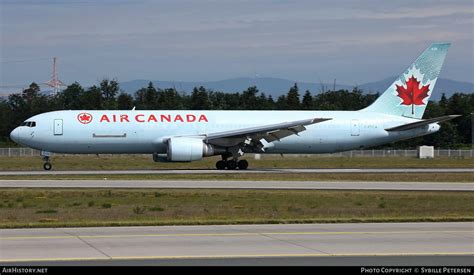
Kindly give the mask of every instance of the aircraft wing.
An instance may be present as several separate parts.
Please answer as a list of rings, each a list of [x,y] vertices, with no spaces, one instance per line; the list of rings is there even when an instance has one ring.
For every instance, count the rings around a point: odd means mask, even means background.
[[[268,142],[275,141],[293,135],[298,135],[299,132],[306,130],[306,126],[329,120],[332,118],[311,118],[313,119],[308,119],[289,122],[252,127],[227,131],[208,134],[206,138],[207,143],[224,146],[234,146],[247,140],[259,141],[263,139]]]
[[[412,129],[426,125],[433,123],[447,121],[458,117],[462,115],[449,115],[445,116],[422,120],[410,123],[397,126],[385,129],[387,131],[403,131]]]

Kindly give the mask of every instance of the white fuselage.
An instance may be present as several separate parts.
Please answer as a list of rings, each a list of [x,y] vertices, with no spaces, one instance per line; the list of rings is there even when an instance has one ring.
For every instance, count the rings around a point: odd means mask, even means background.
[[[357,111],[222,111],[156,110],[150,111],[134,110],[112,111],[74,111],[56,111],[36,115],[27,120],[35,122],[35,127],[20,126],[12,131],[11,136],[14,141],[39,150],[60,153],[151,153],[166,153],[166,141],[169,137],[184,136],[198,136],[282,122],[314,118],[331,118],[331,120],[307,126],[304,132],[265,144],[265,153],[302,153],[307,154],[330,153],[369,147],[428,134],[438,131],[439,125],[435,123],[407,131],[389,132],[384,129],[416,121],[415,119],[376,113]]]

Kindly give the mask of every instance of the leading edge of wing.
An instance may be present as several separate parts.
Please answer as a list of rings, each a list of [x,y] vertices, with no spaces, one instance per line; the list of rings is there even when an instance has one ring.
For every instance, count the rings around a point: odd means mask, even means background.
[[[245,136],[273,131],[277,130],[284,129],[292,128],[298,126],[305,126],[322,122],[333,119],[331,118],[312,118],[310,119],[300,120],[296,121],[286,122],[274,124],[245,128],[215,133],[211,133],[207,135],[207,140],[211,140],[215,139],[233,137]]]

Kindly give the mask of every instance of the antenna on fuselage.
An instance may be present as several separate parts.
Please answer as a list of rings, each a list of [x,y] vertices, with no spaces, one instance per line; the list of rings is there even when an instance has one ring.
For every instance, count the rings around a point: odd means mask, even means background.
[[[132,109],[132,111],[135,111],[136,107],[135,105]]]

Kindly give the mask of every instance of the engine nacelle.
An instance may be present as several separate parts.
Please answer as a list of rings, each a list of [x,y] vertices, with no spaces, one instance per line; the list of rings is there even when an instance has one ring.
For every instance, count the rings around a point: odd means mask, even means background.
[[[215,150],[213,146],[208,144],[204,143],[202,139],[189,137],[172,137],[167,142],[167,160],[174,162],[188,162],[192,161],[199,160],[206,156],[211,156],[215,154]]]

